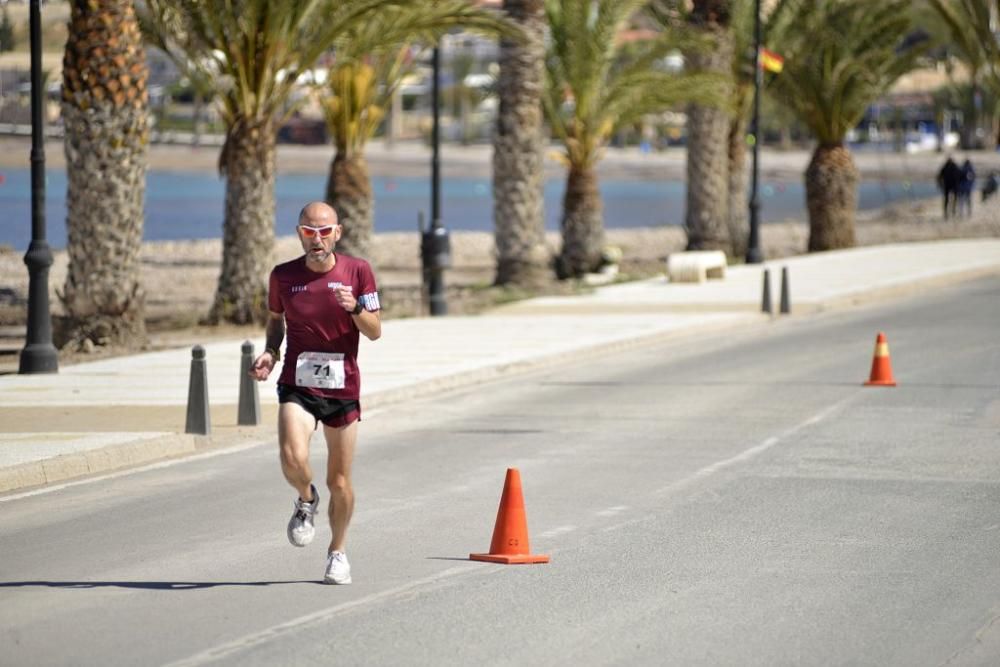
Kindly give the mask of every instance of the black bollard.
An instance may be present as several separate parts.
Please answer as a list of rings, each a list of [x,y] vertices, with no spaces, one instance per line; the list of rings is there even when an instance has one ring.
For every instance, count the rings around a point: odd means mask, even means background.
[[[790,301],[790,291],[787,267],[782,267],[781,295],[780,298],[780,314],[790,314],[791,310]]]
[[[762,304],[761,309],[763,313],[773,314],[773,307],[771,297],[770,278],[769,269],[765,268],[763,272],[763,285]]]
[[[208,398],[206,355],[203,346],[197,345],[192,348],[192,357],[190,375],[185,433],[208,435],[210,431],[210,420]]]
[[[240,378],[238,408],[238,425],[249,425],[254,426],[260,424],[260,407],[257,381],[250,376],[250,370],[253,364],[254,352],[253,342],[245,341],[241,347]]]

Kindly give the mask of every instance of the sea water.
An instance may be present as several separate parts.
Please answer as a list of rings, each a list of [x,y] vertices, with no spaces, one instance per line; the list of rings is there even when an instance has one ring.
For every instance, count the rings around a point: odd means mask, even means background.
[[[144,239],[148,241],[218,238],[222,235],[225,182],[215,174],[151,170],[146,177]],[[662,226],[684,224],[685,182],[674,180],[600,180],[606,229]],[[429,223],[431,188],[429,178],[399,177],[379,177],[372,180],[375,203],[375,229],[379,232],[417,232],[420,212]],[[450,230],[493,231],[492,183],[489,179],[446,178],[441,183],[441,223]],[[19,251],[26,250],[31,239],[31,186],[29,169],[0,169],[0,245],[8,245]],[[324,198],[326,174],[280,174],[276,180],[276,232],[280,235],[291,234],[300,208],[307,202]],[[800,179],[792,181],[762,181],[759,192],[761,221],[807,220],[803,186]],[[933,182],[872,181],[862,181],[859,187],[859,210],[877,208],[896,201],[932,197],[937,192]],[[47,240],[54,249],[66,247],[66,175],[60,168],[46,171],[45,211]],[[546,229],[559,230],[565,180],[549,178],[544,186]]]

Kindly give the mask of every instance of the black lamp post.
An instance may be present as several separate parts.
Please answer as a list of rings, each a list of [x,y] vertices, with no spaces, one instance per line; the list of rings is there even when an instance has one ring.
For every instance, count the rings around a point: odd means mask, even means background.
[[[760,136],[759,126],[760,106],[760,97],[762,81],[762,69],[759,62],[761,37],[760,0],[755,0],[754,49],[753,61],[754,73],[754,98],[752,124],[753,143],[752,148],[752,176],[751,197],[749,203],[749,224],[750,228],[746,259],[747,264],[757,264],[763,262],[763,254],[760,247],[759,234],[759,214],[758,181],[759,171],[758,167]]]
[[[447,229],[441,224],[440,158],[440,46],[433,48],[432,59],[433,76],[432,87],[432,139],[431,226],[428,231],[423,232],[422,249],[424,272],[428,290],[429,311],[432,316],[447,315],[447,309],[443,272],[450,264],[450,243]]]
[[[435,46],[432,53],[432,181],[431,221],[432,227],[440,225],[440,93],[440,46]]]
[[[31,101],[32,125],[31,174],[32,216],[32,239],[24,260],[29,272],[29,292],[26,343],[19,360],[19,374],[51,373],[58,372],[58,354],[52,342],[52,332],[48,290],[48,273],[53,261],[52,253],[46,241],[44,206],[45,187],[41,42],[40,0],[30,0]]]

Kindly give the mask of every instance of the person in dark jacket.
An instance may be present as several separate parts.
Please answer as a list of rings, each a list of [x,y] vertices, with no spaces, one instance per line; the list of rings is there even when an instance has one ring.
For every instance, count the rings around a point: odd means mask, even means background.
[[[964,217],[971,217],[972,209],[972,193],[974,189],[976,177],[976,173],[970,160],[966,159],[963,163],[961,169],[961,176],[958,185],[957,195],[958,203],[958,213],[961,217],[964,211]]]
[[[958,188],[962,175],[961,169],[950,156],[949,156],[939,172],[937,178],[937,183],[943,194],[944,218],[948,219],[950,213],[953,217],[956,213]]]
[[[998,179],[997,172],[991,170],[982,187],[982,196],[981,201],[985,202],[996,193],[1000,184],[1000,179]]]

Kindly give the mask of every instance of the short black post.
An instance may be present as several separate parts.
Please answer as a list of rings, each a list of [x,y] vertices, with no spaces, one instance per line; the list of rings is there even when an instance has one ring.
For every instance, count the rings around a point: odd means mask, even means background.
[[[248,340],[241,345],[240,383],[239,388],[238,411],[238,425],[247,425],[254,426],[260,424],[260,407],[257,381],[250,376],[254,355],[254,344]]]
[[[205,349],[199,345],[192,347],[192,356],[189,385],[185,433],[208,435],[210,431],[210,419],[208,397],[206,356]]]
[[[769,269],[765,268],[763,272],[763,285],[762,304],[761,309],[763,313],[773,314],[773,308],[771,296],[770,278]]]
[[[781,293],[780,298],[780,314],[790,314],[791,310],[790,301],[790,290],[787,267],[782,267]]]

